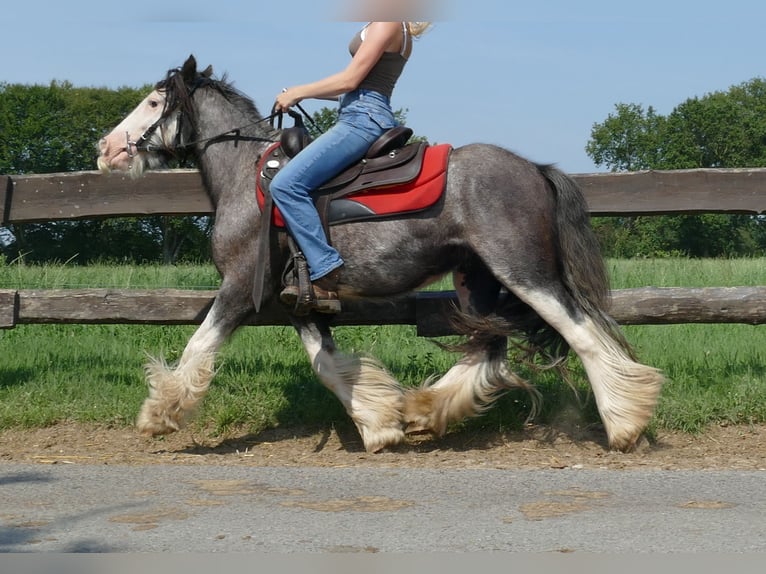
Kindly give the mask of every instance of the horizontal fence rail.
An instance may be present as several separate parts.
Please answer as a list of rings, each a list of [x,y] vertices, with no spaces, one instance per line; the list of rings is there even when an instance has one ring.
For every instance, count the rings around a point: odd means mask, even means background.
[[[150,324],[161,325],[198,324],[202,322],[217,292],[211,291],[171,290],[56,289],[52,290],[0,290],[0,327],[10,328],[20,324],[62,323],[97,324]],[[612,316],[621,324],[740,323],[755,325],[766,324],[766,287],[700,288],[647,288],[616,290],[612,292]],[[450,311],[457,302],[454,291],[420,292],[398,299],[382,302],[370,301],[349,303],[334,320],[334,325],[415,325],[420,336],[435,337],[454,334],[449,319]],[[290,324],[285,310],[278,305],[272,305],[247,321],[246,325],[277,326]]]
[[[20,223],[101,217],[160,215],[206,215],[212,213],[213,207],[203,187],[199,172],[195,170],[168,170],[147,173],[143,178],[134,180],[122,174],[103,175],[98,172],[85,172],[18,176],[0,176],[0,224]],[[636,215],[686,213],[731,213],[760,214],[766,212],[766,168],[748,169],[711,169],[592,174],[576,174],[572,176],[580,185],[593,215]]]
[[[58,220],[155,215],[208,215],[214,211],[197,170],[153,171],[136,180],[117,173],[108,176],[95,172],[84,172],[0,177],[0,225]],[[762,214],[766,212],[766,169],[712,169],[572,175],[582,188],[592,215],[609,216],[710,213]],[[0,290],[0,329],[22,324],[59,323],[110,324],[114,323],[169,324],[200,324],[215,297],[216,291],[82,289],[62,290],[19,290]],[[612,316],[622,324],[727,323],[766,324],[766,287],[699,288],[647,288],[614,290]],[[415,325],[420,335],[434,337],[453,333],[446,311],[455,303],[455,293],[451,292],[421,292],[387,302],[352,302],[334,320],[336,325]],[[265,309],[247,323],[251,325],[289,325],[286,312],[278,305]]]

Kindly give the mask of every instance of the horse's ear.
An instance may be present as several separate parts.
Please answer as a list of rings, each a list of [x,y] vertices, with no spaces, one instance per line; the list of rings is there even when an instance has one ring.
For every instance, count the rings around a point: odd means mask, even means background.
[[[190,55],[184,64],[181,70],[182,76],[186,82],[191,82],[196,79],[197,71],[197,63],[195,57],[192,55]]]
[[[213,69],[212,65],[209,65],[205,70],[201,72],[201,76],[205,78],[209,78],[212,77],[213,73]]]

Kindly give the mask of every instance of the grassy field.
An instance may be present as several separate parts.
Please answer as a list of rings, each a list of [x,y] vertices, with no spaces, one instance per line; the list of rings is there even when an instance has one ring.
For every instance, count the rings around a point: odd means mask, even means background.
[[[49,425],[64,420],[90,421],[115,425],[131,424],[146,393],[142,367],[148,353],[172,359],[177,358],[195,327],[48,325],[24,325],[0,333],[0,428]],[[669,380],[663,391],[653,427],[696,432],[713,423],[744,424],[766,422],[766,328],[741,325],[630,326],[625,331],[644,362],[662,368]],[[336,399],[316,381],[296,335],[290,327],[242,328],[222,350],[217,378],[194,424],[222,433],[237,426],[252,432],[279,425],[347,425],[348,419]],[[0,264],[0,289],[112,287],[117,288],[166,288],[207,289],[217,287],[219,277],[211,266],[36,266]],[[766,285],[766,259],[716,260],[609,260],[613,287]],[[416,336],[413,327],[387,326],[374,328],[348,327],[336,329],[336,338],[341,349],[376,355],[404,385],[417,385],[431,375],[446,371],[457,357]],[[538,374],[519,369],[523,375],[537,383],[545,402],[537,422],[546,423],[576,413],[586,425],[599,420],[581,368],[572,360],[576,393],[553,372]],[[465,423],[468,428],[520,429],[530,408],[526,395],[511,393],[484,417]]]

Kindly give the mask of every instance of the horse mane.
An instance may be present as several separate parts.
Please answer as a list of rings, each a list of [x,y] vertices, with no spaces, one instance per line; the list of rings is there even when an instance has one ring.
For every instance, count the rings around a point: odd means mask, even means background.
[[[239,110],[254,120],[261,120],[262,116],[251,98],[236,88],[228,79],[228,75],[224,73],[222,77],[218,79],[212,77],[212,68],[197,74],[196,79],[190,87],[183,76],[181,68],[175,68],[168,71],[165,78],[156,83],[155,89],[166,92],[166,97],[163,115],[177,109],[182,111],[186,117],[191,118],[195,117],[192,99],[193,92],[202,87],[209,87],[214,89]]]

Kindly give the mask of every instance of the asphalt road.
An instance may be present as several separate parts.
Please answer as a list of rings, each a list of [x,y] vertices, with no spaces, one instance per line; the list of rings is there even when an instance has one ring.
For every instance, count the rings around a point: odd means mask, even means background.
[[[584,470],[537,471],[316,468],[269,468],[202,466],[137,466],[39,465],[0,463],[0,552],[216,552],[335,553],[486,552],[766,552],[766,472],[715,471],[606,471]]]

